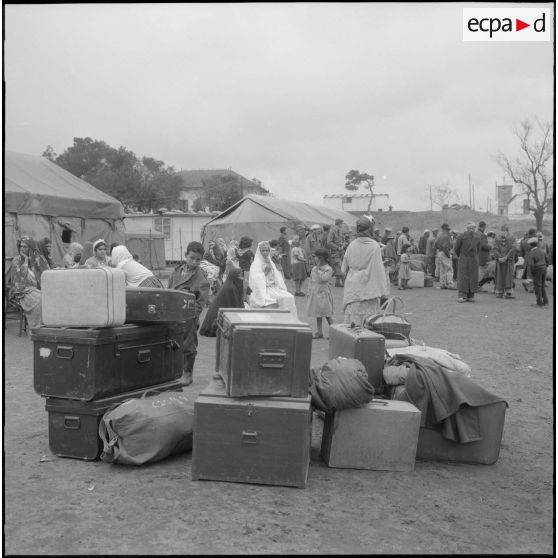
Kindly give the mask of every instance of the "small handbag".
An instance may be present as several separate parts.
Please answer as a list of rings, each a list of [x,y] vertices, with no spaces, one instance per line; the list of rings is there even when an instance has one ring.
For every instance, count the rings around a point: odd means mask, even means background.
[[[403,339],[410,340],[410,335],[411,325],[405,317],[396,313],[396,300],[399,300],[403,306],[403,300],[399,296],[388,298],[381,307],[379,313],[367,317],[364,321],[364,327],[382,335],[387,339]],[[392,312],[388,311],[392,305]]]

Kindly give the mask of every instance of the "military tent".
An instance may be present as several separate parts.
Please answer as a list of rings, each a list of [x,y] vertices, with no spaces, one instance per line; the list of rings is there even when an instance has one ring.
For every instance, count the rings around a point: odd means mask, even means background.
[[[104,238],[109,245],[114,242],[124,243],[123,208],[119,201],[75,176],[44,157],[5,151],[4,168],[4,258],[11,258],[17,253],[16,240],[26,234],[37,240],[48,237],[52,240],[52,255],[55,262],[60,262],[70,242],[84,242]]]
[[[232,238],[237,240],[242,236],[249,236],[254,240],[254,244],[260,241],[273,239],[279,237],[279,229],[283,226],[287,226],[289,236],[294,235],[300,226],[311,227],[314,223],[322,226],[326,224],[333,225],[337,218],[343,219],[346,225],[353,228],[355,224],[356,218],[348,212],[318,205],[252,194],[247,196],[214,218],[206,224],[202,233],[202,241],[205,245],[208,241],[221,237],[228,243]]]

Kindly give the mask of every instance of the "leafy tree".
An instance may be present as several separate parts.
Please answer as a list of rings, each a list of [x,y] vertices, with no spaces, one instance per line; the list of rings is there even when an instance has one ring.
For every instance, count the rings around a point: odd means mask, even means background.
[[[48,144],[45,150],[42,154],[42,156],[46,158],[52,162],[55,162],[56,157],[56,153],[54,151],[53,147],[49,145]]]
[[[209,206],[210,211],[223,211],[229,207],[242,199],[242,189],[237,177],[233,175],[216,175],[209,178],[202,179],[202,183],[204,187],[204,191],[202,195],[202,206]]]
[[[554,195],[553,158],[554,147],[553,134],[553,125],[549,122],[541,122],[537,117],[534,124],[528,120],[521,121],[519,128],[514,128],[514,133],[519,141],[519,155],[512,159],[500,152],[495,156],[495,160],[511,179],[516,184],[520,186],[522,192],[527,195],[529,203],[529,211],[535,215],[537,230],[542,231],[543,227],[543,217],[553,203]]]
[[[371,215],[371,210],[372,200],[374,196],[373,190],[374,186],[374,176],[366,173],[362,173],[357,170],[350,170],[345,177],[345,187],[347,190],[354,191],[358,190],[361,184],[364,184],[369,190],[370,194],[370,198],[368,204],[368,214]]]
[[[183,182],[172,166],[165,166],[164,162],[150,157],[144,157],[140,160],[133,152],[123,147],[117,149],[110,146],[103,141],[94,140],[88,138],[74,138],[74,144],[57,157],[51,147],[47,146],[44,155],[73,174],[119,200],[126,210],[135,210],[147,212],[157,209],[163,205],[167,207],[178,207],[180,186]]]

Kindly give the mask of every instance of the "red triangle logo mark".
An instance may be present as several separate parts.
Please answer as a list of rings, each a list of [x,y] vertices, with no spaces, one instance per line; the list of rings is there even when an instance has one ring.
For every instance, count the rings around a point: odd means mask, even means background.
[[[516,19],[516,31],[519,31],[528,27],[530,27],[530,24],[526,23],[519,19]]]

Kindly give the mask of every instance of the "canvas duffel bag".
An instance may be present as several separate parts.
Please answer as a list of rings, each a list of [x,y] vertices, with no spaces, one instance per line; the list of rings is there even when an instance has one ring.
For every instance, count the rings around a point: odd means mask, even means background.
[[[188,397],[184,389],[178,391],[160,392],[147,391],[141,398],[130,399],[111,408],[104,415],[99,425],[99,436],[103,444],[101,460],[110,463],[138,465],[159,461],[172,454],[181,453],[192,449],[194,418],[194,401]]]

